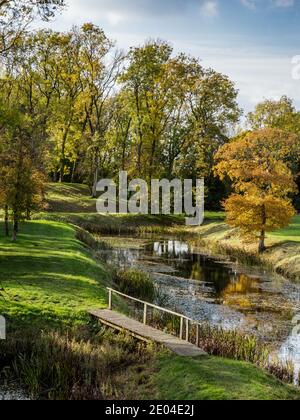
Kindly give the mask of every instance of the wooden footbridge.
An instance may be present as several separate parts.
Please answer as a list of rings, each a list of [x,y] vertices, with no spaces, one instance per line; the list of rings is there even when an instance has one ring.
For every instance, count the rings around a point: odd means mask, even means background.
[[[195,322],[190,319],[180,314],[140,300],[124,294],[110,288],[109,289],[109,307],[105,310],[98,310],[88,311],[91,315],[99,320],[103,324],[120,331],[125,331],[136,338],[144,341],[155,342],[164,346],[176,354],[185,357],[194,357],[208,355],[196,345],[190,342],[190,326]],[[180,330],[179,337],[174,336],[159,330],[148,325],[148,313],[150,308],[169,314],[180,319]],[[137,321],[113,310],[113,295],[117,295],[129,300],[143,305],[144,310],[143,323]],[[196,336],[194,341],[198,344],[199,342],[199,325],[196,325]]]

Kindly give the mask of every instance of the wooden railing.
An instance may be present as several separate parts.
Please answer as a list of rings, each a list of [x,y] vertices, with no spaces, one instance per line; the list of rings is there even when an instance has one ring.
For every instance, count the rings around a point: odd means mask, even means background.
[[[183,315],[167,309],[158,306],[150,303],[130,296],[110,288],[107,288],[109,295],[109,310],[113,310],[113,295],[117,295],[143,305],[144,307],[143,321],[144,325],[147,325],[148,317],[148,309],[151,308],[167,314],[172,315],[180,319],[180,339],[184,340],[189,342],[190,336],[190,325],[195,323],[197,327],[196,332],[196,343],[198,346],[199,340],[199,332],[200,324],[189,318]],[[184,326],[185,328],[185,338],[184,335]]]

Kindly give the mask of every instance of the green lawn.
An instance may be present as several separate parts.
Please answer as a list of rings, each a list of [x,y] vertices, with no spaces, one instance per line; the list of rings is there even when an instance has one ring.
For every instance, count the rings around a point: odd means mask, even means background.
[[[89,189],[86,185],[78,184],[56,183],[49,183],[46,190],[47,206],[47,211],[51,212],[74,213],[96,213],[96,199],[92,199]]]
[[[299,215],[295,217],[294,218],[292,224],[288,227],[284,229],[274,232],[268,236],[271,238],[281,242],[300,242],[300,215]]]
[[[65,322],[71,324],[80,320],[88,308],[105,306],[106,294],[105,287],[108,277],[103,267],[92,259],[89,253],[80,242],[75,239],[75,230],[71,227],[63,224],[52,222],[35,222],[22,224],[17,244],[12,243],[11,238],[3,238],[3,227],[1,223],[0,228],[0,287],[2,291],[0,298],[0,313],[8,318],[14,324],[38,323],[39,326]]]
[[[168,355],[161,358],[158,363],[157,372],[153,379],[157,391],[156,398],[163,400],[289,400],[300,399],[300,395],[299,391],[292,387],[283,384],[264,372],[249,364],[213,357],[190,359]]]

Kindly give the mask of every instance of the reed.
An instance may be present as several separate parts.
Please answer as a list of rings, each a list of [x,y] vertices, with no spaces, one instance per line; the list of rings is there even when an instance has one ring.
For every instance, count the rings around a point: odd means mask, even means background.
[[[149,275],[143,272],[131,269],[132,270],[122,270],[116,273],[114,279],[114,283],[118,286],[119,291],[127,295],[132,296],[138,299],[145,300],[151,302],[155,299],[155,295],[156,293],[154,284]]]
[[[44,332],[40,335],[18,335],[1,344],[0,366],[13,366],[9,369],[3,369],[2,374],[10,378],[14,376],[33,399],[66,400],[81,400],[128,399],[136,397],[134,389],[143,375],[143,369],[136,370],[133,367],[148,366],[154,355],[153,349],[145,344],[138,343],[133,339],[122,334],[117,335],[108,330],[100,330],[95,333],[78,331],[65,333],[53,332]]]

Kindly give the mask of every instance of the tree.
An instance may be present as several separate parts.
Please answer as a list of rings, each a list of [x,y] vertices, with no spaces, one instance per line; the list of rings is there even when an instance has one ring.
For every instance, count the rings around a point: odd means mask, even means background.
[[[127,108],[131,117],[130,133],[132,152],[132,160],[131,173],[135,176],[142,176],[147,179],[164,176],[168,178],[176,176],[184,178],[195,178],[199,176],[212,176],[213,156],[217,149],[229,139],[229,126],[236,123],[239,119],[240,113],[237,103],[237,93],[233,84],[227,77],[213,71],[204,69],[197,59],[181,54],[174,57],[172,48],[167,42],[150,40],[140,47],[131,49],[128,56],[129,64],[121,78],[123,96],[127,98]]]
[[[120,74],[120,70],[124,60],[124,54],[120,51],[116,50],[113,42],[107,38],[102,29],[90,23],[86,23],[81,29],[75,28],[74,31],[77,41],[80,46],[80,60],[81,72],[82,94],[80,100],[80,104],[82,128],[82,132],[84,136],[86,152],[84,154],[88,169],[88,177],[87,181],[91,188],[93,197],[96,197],[96,185],[99,179],[99,175],[104,176],[104,167],[108,156],[106,146],[106,136],[109,130],[115,111],[115,91],[117,80]]]
[[[17,101],[20,100],[17,82],[13,87],[9,101],[1,105],[0,130],[0,175],[2,180],[0,190],[0,205],[5,211],[5,232],[7,236],[9,232],[8,223],[10,217],[13,221],[13,240],[16,240],[19,229],[19,222],[23,219],[29,219],[31,214],[32,210],[37,209],[43,200],[43,189],[45,181],[41,167],[40,160],[41,160],[36,147],[35,126],[34,122],[26,112],[25,108]]]
[[[66,0],[0,0],[0,55],[9,51],[18,41],[30,23],[37,17],[41,18],[44,20],[48,20],[52,18],[58,10],[63,8]]]
[[[294,145],[298,140],[297,136],[277,129],[265,129],[246,134],[223,146],[216,155],[215,173],[223,180],[228,177],[233,184],[234,193],[224,203],[227,214],[227,221],[230,226],[239,228],[244,236],[253,238],[259,235],[259,253],[264,252],[266,233],[288,225],[295,212],[289,197],[296,189],[293,175],[287,164],[289,159],[295,151]]]
[[[267,100],[257,105],[254,112],[248,114],[248,122],[252,130],[255,130],[265,128],[276,128],[295,134],[300,138],[300,113],[296,111],[292,100],[284,95],[279,101]],[[292,171],[297,177],[298,190],[300,190],[300,161],[298,152],[293,155],[291,154],[289,158],[289,166]],[[300,211],[300,196],[299,195],[294,195],[293,200],[295,207]],[[293,151],[296,147],[300,147],[299,139],[293,147]]]
[[[284,96],[278,101],[270,100],[266,100],[258,104],[255,109],[254,112],[250,112],[247,117],[248,123],[253,130],[257,130],[265,128],[283,128],[283,122],[287,116],[291,116],[295,111],[292,99]]]
[[[164,131],[164,127],[169,116],[167,112],[167,106],[169,98],[169,76],[167,72],[167,68],[172,52],[172,48],[168,43],[161,41],[148,41],[144,46],[131,49],[128,55],[129,65],[120,80],[123,84],[123,95],[127,97],[129,110],[131,119],[132,137],[133,143],[132,158],[134,166],[131,171],[133,175],[149,178],[154,174],[154,168],[157,168],[157,156],[160,156],[162,135]]]

